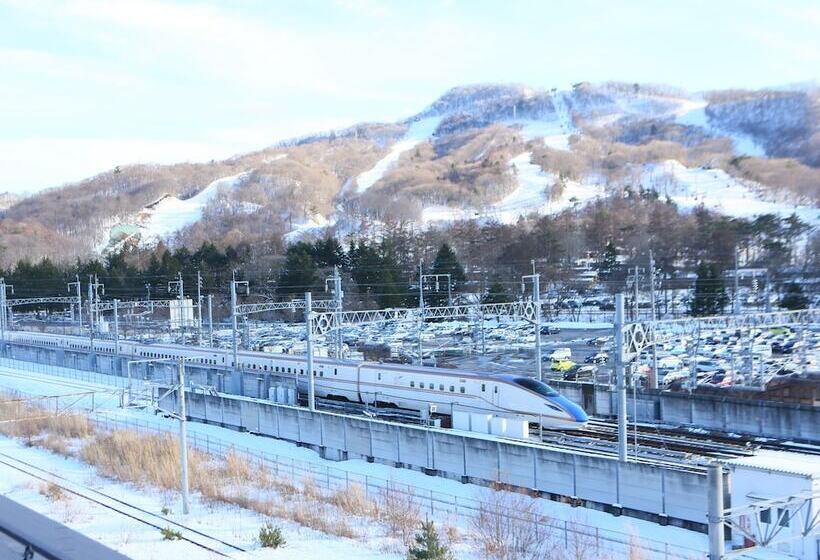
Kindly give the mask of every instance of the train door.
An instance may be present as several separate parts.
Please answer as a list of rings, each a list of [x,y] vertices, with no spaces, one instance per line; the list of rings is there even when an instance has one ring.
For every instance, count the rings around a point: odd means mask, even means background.
[[[500,407],[500,387],[498,383],[493,382],[489,384],[490,389],[492,394],[491,395],[491,401],[494,406]]]
[[[581,383],[582,397],[582,405],[583,409],[591,414],[595,414],[595,385],[591,383]]]

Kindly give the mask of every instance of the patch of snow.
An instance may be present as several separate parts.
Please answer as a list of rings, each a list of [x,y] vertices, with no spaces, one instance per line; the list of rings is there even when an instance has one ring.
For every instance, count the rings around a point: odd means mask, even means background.
[[[327,227],[333,225],[333,221],[329,220],[320,214],[315,214],[303,222],[297,224],[291,231],[284,235],[284,239],[286,243],[295,243],[305,236],[319,233]]]
[[[385,173],[397,163],[401,155],[432,136],[440,122],[442,117],[429,117],[412,123],[402,139],[394,144],[387,155],[377,162],[373,168],[360,174],[356,179],[357,185],[356,193],[364,193],[383,177]]]
[[[264,159],[263,162],[267,164],[270,163],[284,159],[288,157],[288,153],[280,153]]]
[[[708,102],[704,100],[690,101],[682,106],[676,115],[676,121],[680,124],[694,126],[702,128],[715,135],[728,137],[732,140],[734,152],[741,155],[746,155],[758,157],[766,157],[765,150],[754,141],[753,137],[745,134],[723,130],[711,124],[705,110]]]
[[[820,209],[809,206],[767,201],[746,184],[719,169],[688,168],[675,160],[668,160],[661,163],[646,165],[641,180],[641,186],[646,189],[656,190],[663,198],[667,196],[682,209],[693,209],[701,205],[707,208],[729,216],[748,218],[764,214],[774,214],[783,217],[796,213],[802,221],[815,226],[820,224]]]
[[[141,231],[141,238],[143,242],[156,242],[167,238],[176,232],[199,221],[205,208],[218,194],[220,190],[234,188],[247,178],[249,171],[236,175],[217,179],[191,198],[182,200],[174,196],[166,196],[153,203],[138,213],[137,221]]]
[[[515,223],[520,216],[535,213],[543,215],[558,213],[575,205],[582,205],[605,194],[604,187],[588,181],[581,182],[565,181],[562,192],[554,191],[558,179],[555,173],[546,173],[536,164],[531,162],[532,152],[525,152],[512,159],[509,164],[515,171],[518,187],[500,201],[481,209],[458,209],[439,205],[427,207],[423,210],[421,219],[423,223],[465,220],[483,216],[494,218],[500,222],[508,224]]]
[[[572,122],[572,118],[566,100],[566,93],[558,92],[552,98],[556,113],[556,119],[550,120],[521,120],[507,121],[507,124],[520,125],[522,135],[526,141],[542,137],[546,147],[557,150],[570,151],[569,137],[577,131]]]

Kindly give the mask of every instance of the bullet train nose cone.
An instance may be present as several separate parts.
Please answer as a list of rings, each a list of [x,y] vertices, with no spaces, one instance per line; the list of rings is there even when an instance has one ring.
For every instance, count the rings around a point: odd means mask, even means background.
[[[581,423],[585,423],[589,421],[589,418],[585,411],[578,405],[569,400],[568,398],[562,395],[560,395],[554,398],[556,403],[560,405],[567,413],[571,415],[574,421]]]

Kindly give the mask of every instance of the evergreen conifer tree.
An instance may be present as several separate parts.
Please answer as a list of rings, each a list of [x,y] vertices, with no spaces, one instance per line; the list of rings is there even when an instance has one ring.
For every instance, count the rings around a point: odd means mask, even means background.
[[[414,537],[415,543],[409,547],[407,558],[409,560],[452,560],[453,556],[447,547],[441,543],[433,521],[422,522],[420,531]]]

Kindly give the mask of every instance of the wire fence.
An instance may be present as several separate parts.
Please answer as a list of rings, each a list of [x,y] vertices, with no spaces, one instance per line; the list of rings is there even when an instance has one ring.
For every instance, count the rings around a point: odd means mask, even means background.
[[[497,489],[476,488],[475,497],[442,492],[386,478],[243,446],[210,434],[196,433],[197,426],[189,424],[188,445],[212,455],[223,457],[230,452],[240,455],[249,462],[262,465],[277,478],[289,480],[293,484],[311,484],[329,495],[359,487],[368,500],[379,500],[387,492],[418,511],[420,517],[435,519],[447,518],[450,523],[464,527],[474,526],[481,516],[488,514],[488,504]],[[580,548],[594,552],[594,559],[606,553],[627,557],[636,555],[667,560],[693,560],[705,558],[704,552],[694,548],[593,526],[576,521],[554,519],[541,507],[537,507],[523,515],[512,512],[491,512],[506,523],[513,523],[522,529],[560,544],[577,556]],[[83,394],[52,395],[46,397],[15,391],[42,402],[54,402],[53,409],[64,413],[72,409],[99,412],[91,419],[97,426],[105,430],[126,429],[152,433],[176,433],[175,423],[135,418],[116,418],[104,415],[94,390]],[[121,390],[115,399],[109,392],[105,402],[109,407],[124,403],[128,380],[120,377],[18,360],[3,358],[0,362],[1,367],[52,375],[62,378],[115,386]],[[150,390],[151,385],[134,379],[144,391]]]

